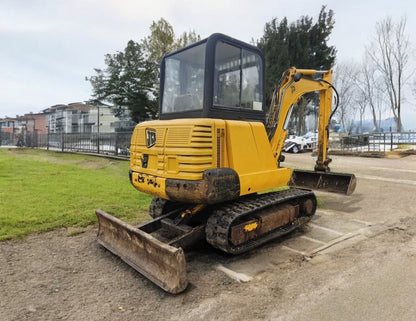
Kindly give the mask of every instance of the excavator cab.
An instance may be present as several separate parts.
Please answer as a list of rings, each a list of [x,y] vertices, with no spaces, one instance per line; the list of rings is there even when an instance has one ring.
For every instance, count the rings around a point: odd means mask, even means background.
[[[164,57],[161,64],[160,97],[160,119],[203,118],[254,121],[265,121],[265,104],[263,99],[265,94],[264,67],[264,59],[261,51],[257,48],[222,34],[212,34],[209,38],[169,54]]]

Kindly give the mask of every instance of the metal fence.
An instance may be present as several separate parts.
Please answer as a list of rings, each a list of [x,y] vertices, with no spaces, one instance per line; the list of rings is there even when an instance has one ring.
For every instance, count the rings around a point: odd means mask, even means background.
[[[0,133],[0,146],[17,146],[48,149],[53,150],[58,150],[64,152],[76,152],[93,153],[122,156],[129,156],[129,149],[132,132],[98,133],[70,133],[46,134],[26,133],[23,134]]]
[[[0,132],[0,146],[20,146],[58,150],[64,152],[76,152],[93,153],[122,156],[128,156],[130,143],[132,132],[100,133],[72,133],[46,134],[42,135],[34,133],[16,134]],[[331,135],[330,146],[330,150],[336,150],[356,152],[386,152],[401,147],[416,145],[416,132],[408,132],[396,133],[391,132],[387,133],[377,133],[360,135],[342,136],[335,137]]]
[[[408,147],[416,145],[416,132],[403,132],[401,133],[389,132],[387,133],[375,133],[371,134],[355,135],[340,137],[340,149],[345,151],[362,152],[384,152],[393,150],[399,148],[404,147]]]

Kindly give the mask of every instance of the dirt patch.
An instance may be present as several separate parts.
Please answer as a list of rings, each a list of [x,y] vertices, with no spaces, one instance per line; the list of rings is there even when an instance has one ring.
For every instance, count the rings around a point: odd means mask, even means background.
[[[405,157],[413,155],[416,155],[416,149],[412,149],[397,149],[392,151],[386,152],[386,157],[391,158],[398,158]]]
[[[352,151],[330,150],[329,153],[330,155],[347,156],[359,157],[374,158],[387,158],[394,159],[401,158],[413,155],[416,155],[416,149],[412,148],[407,148],[409,149],[397,149],[390,151],[362,151],[358,152]]]
[[[247,283],[238,283],[216,268],[217,264],[229,264],[235,261],[243,266],[246,259],[272,255],[278,243],[272,243],[258,250],[236,257],[231,257],[218,252],[207,246],[187,254],[190,286],[185,293],[174,296],[165,293],[96,243],[94,230],[70,237],[65,229],[28,237],[25,241],[8,241],[0,243],[1,256],[0,289],[2,296],[0,303],[0,320],[9,320],[203,320],[263,320],[275,315],[290,315],[294,300],[307,305],[307,298],[327,296],[332,290],[348,287],[345,279],[363,270],[373,269],[387,258],[397,256],[399,248],[409,252],[409,244],[415,237],[416,218],[410,216],[375,237],[339,252],[326,255],[319,255],[309,260],[300,255],[294,254],[274,262],[273,266],[263,267],[263,271],[253,280]]]

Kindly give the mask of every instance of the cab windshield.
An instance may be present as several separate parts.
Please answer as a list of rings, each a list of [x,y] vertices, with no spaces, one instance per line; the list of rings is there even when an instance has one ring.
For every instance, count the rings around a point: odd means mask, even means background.
[[[162,106],[162,113],[166,113],[179,112],[202,109],[203,105],[204,80],[205,62],[205,43],[199,45],[180,52],[165,59],[165,69],[163,95]]]

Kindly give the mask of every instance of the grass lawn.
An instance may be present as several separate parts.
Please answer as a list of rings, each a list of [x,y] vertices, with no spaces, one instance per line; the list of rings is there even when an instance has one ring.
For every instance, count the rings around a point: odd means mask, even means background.
[[[149,219],[147,211],[152,197],[139,192],[133,188],[129,181],[128,176],[129,162],[96,157],[30,149],[13,149],[0,148],[0,240],[22,237],[31,233],[37,233],[61,227],[83,227],[98,223],[93,209],[99,208],[127,221],[134,222],[140,222]]]

